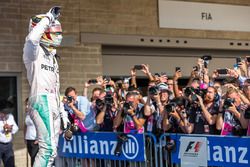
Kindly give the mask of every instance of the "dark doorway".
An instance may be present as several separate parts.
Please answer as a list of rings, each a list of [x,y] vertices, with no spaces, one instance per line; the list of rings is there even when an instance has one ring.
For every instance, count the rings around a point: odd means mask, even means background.
[[[17,106],[17,77],[13,76],[0,76],[0,98],[3,98],[7,100],[11,103],[11,105],[14,109],[13,113],[12,113],[14,117],[16,122],[18,123]]]

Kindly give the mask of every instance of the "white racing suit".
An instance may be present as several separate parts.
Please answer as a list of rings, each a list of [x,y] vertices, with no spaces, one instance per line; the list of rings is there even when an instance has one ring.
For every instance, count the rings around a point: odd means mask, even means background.
[[[56,51],[55,49],[50,51],[45,47],[39,44],[40,39],[42,35],[49,25],[49,19],[45,16],[30,32],[26,38],[24,49],[23,59],[27,72],[27,76],[29,84],[31,88],[30,92],[29,103],[31,111],[31,117],[33,120],[37,130],[37,137],[39,144],[39,151],[35,159],[34,167],[44,167],[51,166],[57,153],[57,146],[60,128],[60,108],[63,109],[60,105],[59,86],[59,72],[58,65],[57,61],[55,57]]]

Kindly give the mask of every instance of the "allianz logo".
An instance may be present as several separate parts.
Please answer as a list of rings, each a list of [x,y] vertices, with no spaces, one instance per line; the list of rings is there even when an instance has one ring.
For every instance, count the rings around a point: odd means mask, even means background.
[[[114,152],[117,144],[117,140],[107,140],[95,139],[88,140],[88,136],[84,135],[84,136],[79,135],[75,135],[72,141],[66,141],[64,138],[63,143],[62,153],[65,154],[78,154],[85,155],[89,154],[90,155],[101,155],[108,156],[110,155],[115,156]],[[124,156],[128,159],[132,159],[136,158],[139,152],[139,144],[136,138],[132,135],[128,134],[127,137],[128,137],[128,141],[123,144],[122,151]]]

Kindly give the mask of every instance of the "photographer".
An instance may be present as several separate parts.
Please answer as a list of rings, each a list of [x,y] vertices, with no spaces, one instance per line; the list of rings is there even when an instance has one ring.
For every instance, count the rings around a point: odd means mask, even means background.
[[[124,124],[123,131],[125,133],[143,133],[144,131],[144,124],[146,119],[143,111],[143,105],[140,103],[139,102],[140,95],[137,94],[133,92],[128,92],[126,97],[126,101],[123,105],[121,109],[118,113],[117,116],[114,121],[114,129],[117,129],[122,123]]]
[[[185,108],[187,107],[187,100],[183,97],[177,97],[170,101],[170,103],[165,106],[165,110],[163,120],[163,126],[164,132],[171,133],[186,133],[185,124],[188,124],[187,117],[188,116]]]
[[[201,89],[195,89],[193,93],[191,95],[192,102],[190,110],[189,125],[186,125],[186,129],[187,133],[202,134],[216,134],[216,121],[219,108],[217,104],[218,99],[218,95],[216,89],[213,87],[208,87],[207,90]]]
[[[168,104],[171,93],[167,88],[167,85],[162,83],[158,84],[158,86],[154,86],[154,84],[153,83],[149,83],[148,90],[148,95],[144,109],[145,116],[147,116],[146,127],[145,125],[146,129],[147,132],[151,132],[157,135],[159,135],[163,132],[163,128],[162,123],[164,115],[164,106]]]
[[[95,112],[91,109],[90,104],[90,103],[86,97],[82,96],[78,96],[75,88],[71,87],[68,87],[65,91],[64,104],[64,108],[67,112],[68,110],[69,119],[77,132],[79,128],[82,132],[90,131],[88,130],[93,130],[95,126]]]
[[[95,109],[97,113],[96,120],[96,122],[99,127],[99,131],[107,131],[112,132],[113,130],[113,123],[115,118],[116,118],[118,110],[117,101],[117,100],[114,94],[116,93],[103,92],[96,101]]]
[[[243,104],[237,90],[231,87],[227,90],[225,97],[224,103],[223,104],[220,108],[220,111],[218,115],[217,120],[216,126],[218,130],[221,130],[221,135],[228,135],[241,136],[246,134],[246,126],[244,126],[242,119],[243,118],[243,114],[247,107],[247,106]]]

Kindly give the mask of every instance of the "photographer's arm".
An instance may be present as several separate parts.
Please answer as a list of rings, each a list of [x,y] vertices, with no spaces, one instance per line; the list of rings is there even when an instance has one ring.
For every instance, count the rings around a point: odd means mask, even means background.
[[[168,131],[172,126],[170,123],[168,118],[168,114],[166,113],[164,113],[163,118],[163,128],[164,132]]]
[[[178,80],[182,75],[180,71],[176,71],[173,78],[173,89],[175,97],[180,97],[181,96],[179,92],[178,84]]]
[[[131,86],[135,86],[133,87],[137,88],[136,77],[136,71],[133,67],[130,71],[131,75]]]
[[[152,113],[152,109],[150,103],[150,96],[148,95],[146,103],[144,106],[144,112],[145,116],[150,116]]]
[[[137,118],[137,114],[135,112],[134,108],[130,107],[130,109],[128,109],[128,114],[130,115],[134,122],[137,130],[141,129],[143,126],[145,122],[145,119],[142,115],[145,115],[142,113],[143,114],[138,116],[140,117]],[[141,108],[140,113],[143,112],[142,110]]]
[[[223,113],[221,112],[219,112],[217,117],[216,124],[216,128],[217,130],[221,130],[224,122],[223,117]]]
[[[202,113],[209,125],[214,125],[216,123],[217,115],[218,114],[211,115],[208,111],[204,104],[202,99],[201,96],[197,95],[196,95],[198,98],[200,106],[202,110]]]
[[[96,123],[99,125],[103,123],[104,122],[104,118],[106,110],[106,104],[96,117]]]
[[[249,100],[243,93],[239,91],[238,93],[241,99],[244,104],[250,105],[250,101]]]
[[[137,130],[141,129],[143,126],[145,122],[145,119],[143,118],[137,118],[136,115],[133,115],[132,118],[136,126]]]
[[[83,96],[88,97],[88,87],[91,86],[87,83],[89,82],[85,82],[84,86],[83,95]]]
[[[243,129],[247,129],[248,127],[249,120],[244,117],[245,113],[245,111],[243,111],[242,113],[241,111],[241,115],[239,120]]]
[[[179,127],[180,126],[183,131],[184,132],[188,134],[191,134],[193,132],[194,128],[194,124],[189,122],[186,118],[180,123]]]
[[[77,117],[78,118],[81,120],[84,120],[85,116],[82,111],[79,111],[82,109],[78,110],[75,106],[73,101],[67,104],[67,105],[72,109],[74,113]]]
[[[121,124],[123,120],[122,113],[123,115],[123,111],[124,110],[120,109],[117,114],[115,118],[114,119],[113,124],[113,128],[114,130],[118,128]]]
[[[142,65],[143,67],[142,72],[144,72],[146,74],[150,81],[154,81],[154,78],[149,70],[149,65],[143,64]]]

